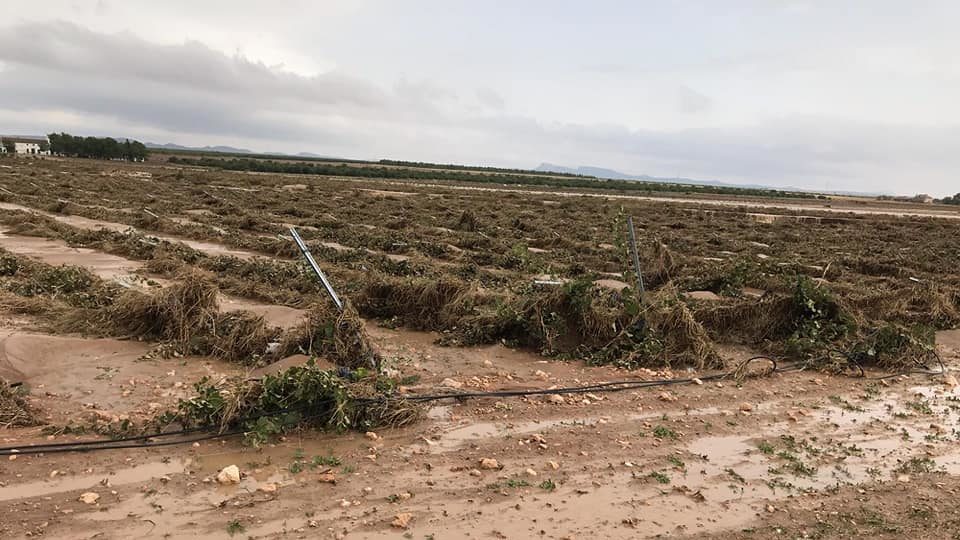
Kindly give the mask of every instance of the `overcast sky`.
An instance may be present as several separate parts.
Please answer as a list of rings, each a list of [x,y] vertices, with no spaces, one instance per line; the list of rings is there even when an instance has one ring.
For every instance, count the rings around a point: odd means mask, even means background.
[[[32,134],[54,130],[194,145],[231,145],[263,151],[310,152],[332,156],[532,167],[544,161],[570,166],[595,165],[633,173],[824,189],[946,194],[960,190],[960,1],[888,0],[563,1],[353,0],[247,2],[243,0],[86,1],[50,0],[32,4],[0,0],[0,132]]]

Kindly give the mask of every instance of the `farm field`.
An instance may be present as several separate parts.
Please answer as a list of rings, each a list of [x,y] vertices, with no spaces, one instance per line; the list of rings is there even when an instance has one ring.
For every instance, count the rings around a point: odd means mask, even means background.
[[[712,197],[509,185],[229,171],[155,161],[144,163],[0,159],[0,447],[130,438],[185,427],[185,444],[84,452],[8,452],[0,458],[0,535],[5,537],[86,538],[595,538],[681,537],[724,538],[939,538],[960,528],[960,516],[949,501],[959,488],[960,391],[951,372],[960,362],[959,214],[947,206],[837,200]],[[348,307],[338,314],[289,235],[294,225]],[[634,217],[645,292],[639,293],[627,246],[626,217]],[[503,391],[519,395],[440,399],[443,395]],[[217,478],[232,464],[239,469],[238,483]],[[235,436],[199,437],[213,429]]]

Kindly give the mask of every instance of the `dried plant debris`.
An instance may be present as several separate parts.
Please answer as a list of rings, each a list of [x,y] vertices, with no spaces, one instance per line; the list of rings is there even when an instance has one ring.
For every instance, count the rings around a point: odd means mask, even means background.
[[[41,424],[38,412],[26,399],[26,393],[23,386],[12,386],[4,379],[0,377],[0,428],[21,427],[35,426]]]

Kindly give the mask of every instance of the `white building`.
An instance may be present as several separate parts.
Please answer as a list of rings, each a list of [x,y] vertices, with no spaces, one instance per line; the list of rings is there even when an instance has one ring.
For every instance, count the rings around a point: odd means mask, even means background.
[[[18,155],[50,155],[49,144],[49,139],[45,136],[16,136],[0,135],[0,153],[6,153],[11,151]]]

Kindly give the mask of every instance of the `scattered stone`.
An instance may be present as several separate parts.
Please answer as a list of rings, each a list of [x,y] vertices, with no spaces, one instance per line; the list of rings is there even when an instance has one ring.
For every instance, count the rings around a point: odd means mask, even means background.
[[[768,504],[766,507],[766,512],[771,513],[775,512],[775,510],[776,510],[774,506]]]
[[[451,378],[445,378],[440,384],[441,388],[442,387],[457,389],[462,389],[463,383],[455,380]]]
[[[410,513],[398,513],[395,517],[391,523],[391,527],[404,529],[408,528],[409,524],[413,518],[413,515]]]
[[[217,478],[218,483],[226,485],[227,484],[236,484],[240,482],[240,473],[239,468],[235,465],[231,465],[224,468],[218,473]]]
[[[559,468],[559,464],[555,461],[548,461],[547,463],[549,467],[553,470],[558,470]]]
[[[958,386],[958,382],[956,378],[953,374],[947,374],[944,378],[944,384],[949,387],[954,388]]]
[[[352,504],[349,500],[343,499],[341,499],[340,504],[339,502],[340,507],[345,508],[352,506]]]
[[[739,410],[742,412],[750,412],[753,410],[753,406],[749,403],[745,402],[740,405]]]
[[[337,479],[334,473],[330,472],[321,473],[318,477],[318,481],[322,483],[337,484]]]
[[[909,483],[911,479],[912,478],[908,475],[906,474],[902,474],[897,477],[897,481],[901,483]]]
[[[471,469],[469,472],[470,475],[476,477],[482,476],[482,472],[480,470],[476,469]]]
[[[565,403],[565,399],[562,395],[558,394],[551,394],[547,397],[547,401],[551,403],[557,404],[561,404]]]
[[[490,458],[484,458],[480,460],[480,468],[490,470],[499,469],[500,465],[496,459]]]
[[[538,475],[538,473],[534,470],[531,468],[527,468],[526,471],[525,471],[528,476],[534,477]]]
[[[376,440],[380,439],[380,438],[377,433],[370,431],[369,431],[365,433],[365,437],[368,439],[372,440]]]
[[[91,492],[86,492],[80,495],[79,500],[84,503],[89,505],[96,504],[100,497],[99,493]]]
[[[267,483],[258,487],[258,491],[266,493],[276,493],[280,487],[275,483]]]
[[[541,370],[538,370],[533,374],[537,377],[543,380],[547,380],[550,376],[545,372]]]
[[[662,401],[668,402],[677,401],[677,397],[676,397],[669,392],[664,391],[666,392],[662,392],[658,395],[658,399]]]

